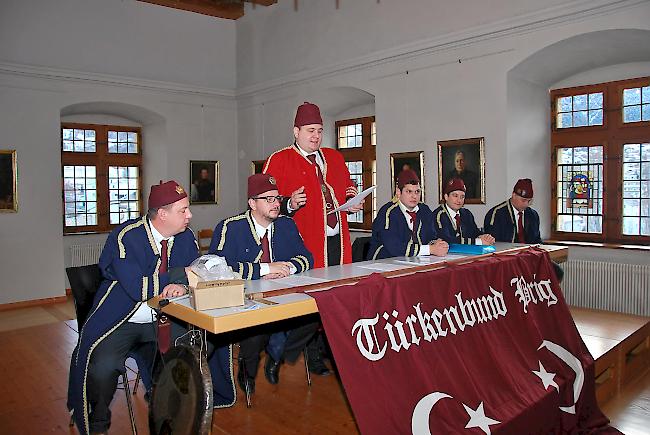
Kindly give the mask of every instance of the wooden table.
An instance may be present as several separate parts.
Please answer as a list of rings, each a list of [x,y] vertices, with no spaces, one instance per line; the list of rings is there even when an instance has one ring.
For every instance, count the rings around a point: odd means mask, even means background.
[[[506,243],[496,243],[496,253],[480,255],[449,255],[445,257],[397,257],[386,259],[360,262],[311,270],[285,278],[273,280],[256,280],[246,281],[245,288],[247,298],[245,306],[201,311],[197,311],[192,308],[188,298],[173,302],[162,309],[163,312],[209,332],[216,334],[237,330],[318,312],[315,300],[309,296],[309,292],[325,290],[340,285],[353,284],[373,273],[380,273],[387,277],[404,275],[441,268],[451,264],[460,264],[478,261],[496,255],[510,255],[530,248],[526,245]],[[563,263],[568,258],[568,248],[564,246],[548,245],[539,246],[548,251],[552,260]],[[157,308],[159,298],[154,298],[149,301],[150,306]]]

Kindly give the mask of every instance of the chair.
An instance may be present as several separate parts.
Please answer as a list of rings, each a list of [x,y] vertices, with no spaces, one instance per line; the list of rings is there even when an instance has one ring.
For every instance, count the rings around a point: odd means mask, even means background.
[[[199,250],[201,255],[208,253],[211,241],[213,234],[213,229],[202,229],[198,231],[197,240],[199,246]]]
[[[370,244],[371,237],[357,237],[354,241],[352,245],[352,261],[355,262],[365,261],[367,256]]]
[[[103,280],[100,268],[97,264],[87,265],[88,266],[70,267],[66,268],[66,273],[69,279],[77,318],[78,331],[80,331],[85,323],[92,307],[95,294]],[[131,422],[132,434],[137,435],[134,411],[128,379],[126,365],[120,373],[122,387],[125,391],[127,404]],[[140,376],[138,372],[136,377],[133,395],[136,394]],[[73,417],[71,419],[70,426],[74,425]]]

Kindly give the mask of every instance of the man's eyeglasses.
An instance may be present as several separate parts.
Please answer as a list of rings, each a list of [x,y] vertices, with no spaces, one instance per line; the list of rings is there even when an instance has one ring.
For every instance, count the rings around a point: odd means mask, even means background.
[[[278,195],[276,196],[266,196],[252,197],[252,199],[259,200],[264,199],[262,200],[266,200],[267,203],[273,203],[277,200],[279,202],[281,202],[283,198],[283,196]]]

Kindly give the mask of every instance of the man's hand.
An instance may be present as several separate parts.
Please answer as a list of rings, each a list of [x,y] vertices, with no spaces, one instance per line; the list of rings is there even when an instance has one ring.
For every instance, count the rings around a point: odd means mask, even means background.
[[[282,261],[280,262],[276,262],[268,263],[269,267],[269,273],[262,277],[262,279],[272,279],[285,277],[290,275],[290,271],[291,263]]]
[[[163,290],[160,294],[161,298],[167,299],[184,295],[186,293],[186,289],[183,285],[177,284],[168,284]]]
[[[348,213],[352,214],[363,210],[364,202],[365,204],[365,198],[362,202],[357,205],[351,206],[348,210],[347,209]]]
[[[430,250],[430,255],[439,256],[444,256],[448,253],[449,246],[447,242],[441,239],[436,239],[438,240],[433,241],[428,245],[430,245],[429,252]]]
[[[291,194],[290,203],[290,207],[292,210],[296,210],[301,207],[305,205],[307,201],[307,196],[304,192],[305,188],[302,186]]]
[[[482,241],[483,245],[492,245],[495,243],[495,239],[492,235],[488,234],[482,234],[484,235],[480,235],[478,238]]]

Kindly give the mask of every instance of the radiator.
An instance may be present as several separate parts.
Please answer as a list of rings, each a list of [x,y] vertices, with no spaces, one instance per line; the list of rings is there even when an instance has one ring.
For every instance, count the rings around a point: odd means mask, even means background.
[[[70,245],[71,263],[71,267],[83,266],[98,263],[99,257],[102,250],[103,246],[102,244],[88,244],[84,245]]]
[[[562,265],[565,271],[562,287],[567,303],[574,306],[640,315],[650,316],[650,266],[579,260],[570,260]]]

